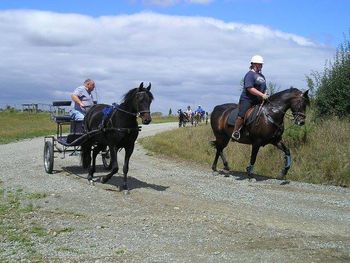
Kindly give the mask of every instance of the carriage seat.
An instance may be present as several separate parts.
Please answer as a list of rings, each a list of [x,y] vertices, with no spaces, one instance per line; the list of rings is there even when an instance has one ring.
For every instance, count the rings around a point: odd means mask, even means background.
[[[63,122],[70,122],[72,119],[70,115],[62,115],[64,116],[57,115],[59,116],[53,115],[52,117],[54,121],[58,123]]]
[[[57,123],[68,123],[71,121],[71,117],[68,113],[68,109],[66,108],[70,107],[71,103],[71,101],[53,101],[52,105],[53,109],[51,112],[51,119]]]

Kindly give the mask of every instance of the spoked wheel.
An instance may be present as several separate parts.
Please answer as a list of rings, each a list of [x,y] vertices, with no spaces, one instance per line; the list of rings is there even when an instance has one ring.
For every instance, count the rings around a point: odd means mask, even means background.
[[[105,150],[103,151],[101,155],[102,155],[102,161],[103,165],[106,170],[110,170],[112,167],[110,151],[109,147],[107,146]]]
[[[53,169],[54,160],[53,143],[49,141],[46,141],[44,147],[44,167],[46,172],[50,174],[52,173]]]

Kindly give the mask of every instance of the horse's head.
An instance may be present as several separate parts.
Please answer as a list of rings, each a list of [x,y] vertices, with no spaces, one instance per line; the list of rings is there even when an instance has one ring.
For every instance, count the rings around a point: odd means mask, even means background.
[[[306,108],[309,104],[310,103],[309,101],[308,90],[304,92],[304,93],[300,91],[292,98],[291,103],[291,109],[294,119],[294,123],[300,126],[304,125],[305,123],[306,116],[305,114]]]
[[[137,112],[142,120],[142,124],[149,124],[152,120],[150,112],[150,106],[153,99],[153,95],[150,91],[151,87],[151,83],[149,83],[148,87],[144,89],[143,83],[142,81],[140,85],[136,90],[135,96],[134,99],[134,104]]]

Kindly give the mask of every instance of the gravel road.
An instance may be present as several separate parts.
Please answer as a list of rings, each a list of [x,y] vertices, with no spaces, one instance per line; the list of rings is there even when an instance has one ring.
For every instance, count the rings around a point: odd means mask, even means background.
[[[293,182],[282,186],[278,180],[249,181],[241,174],[236,173],[227,178],[222,175],[213,176],[210,167],[200,166],[189,162],[154,156],[148,153],[138,144],[130,161],[129,180],[130,194],[126,195],[117,188],[122,183],[121,176],[114,176],[108,183],[103,185],[97,182],[94,187],[88,184],[85,171],[79,167],[79,156],[55,158],[54,173],[50,175],[46,174],[43,167],[43,137],[0,146],[1,173],[0,178],[5,189],[21,189],[30,193],[46,193],[47,197],[33,201],[39,208],[28,221],[35,220],[47,230],[47,236],[33,236],[36,250],[41,253],[43,262],[350,262],[350,189]],[[26,251],[13,251],[13,246],[3,241],[0,245],[0,253],[11,262],[30,261]],[[176,122],[165,124],[153,124],[143,127],[139,137],[152,135],[163,130],[177,128]],[[100,165],[97,175],[105,173]],[[120,165],[123,158],[119,157]],[[58,231],[64,229],[70,231]]]

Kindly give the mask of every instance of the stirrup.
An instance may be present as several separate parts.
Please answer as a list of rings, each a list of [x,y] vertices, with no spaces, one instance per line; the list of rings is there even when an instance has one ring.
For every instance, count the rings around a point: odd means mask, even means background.
[[[231,138],[238,141],[240,138],[240,131],[234,131],[231,137],[233,137]]]

